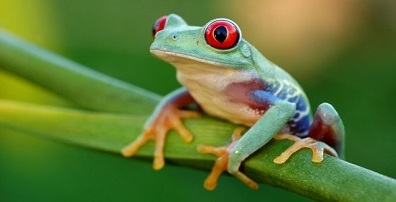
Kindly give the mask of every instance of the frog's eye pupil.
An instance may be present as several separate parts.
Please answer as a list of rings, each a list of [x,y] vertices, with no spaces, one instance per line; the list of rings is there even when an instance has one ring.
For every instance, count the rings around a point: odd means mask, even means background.
[[[236,46],[238,43],[240,39],[240,32],[238,27],[231,21],[224,19],[221,19],[210,22],[206,27],[205,34],[205,38],[208,45],[212,46],[214,48],[223,50],[230,49]]]
[[[155,37],[156,33],[164,29],[167,19],[167,16],[163,16],[161,17],[155,21],[155,22],[152,29],[152,36]]]
[[[221,26],[217,27],[214,31],[214,36],[217,40],[218,41],[221,43],[223,43],[225,40],[227,36],[227,30],[224,26]]]

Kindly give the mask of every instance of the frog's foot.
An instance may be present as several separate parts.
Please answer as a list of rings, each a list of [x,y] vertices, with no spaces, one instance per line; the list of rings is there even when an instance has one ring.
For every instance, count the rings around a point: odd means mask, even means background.
[[[246,128],[240,127],[236,128],[232,136],[232,141],[229,145],[221,147],[216,147],[205,145],[199,145],[197,149],[199,153],[206,154],[213,154],[219,157],[216,160],[211,172],[204,182],[204,187],[208,190],[213,190],[217,186],[217,182],[219,177],[222,172],[227,170],[228,164],[229,155],[229,151],[236,143],[240,139],[241,135]],[[236,177],[248,186],[254,189],[258,189],[258,184],[251,179],[243,173],[239,171],[233,174]]]
[[[291,146],[279,156],[278,157],[274,159],[274,163],[281,164],[287,161],[290,157],[293,154],[299,150],[303,148],[309,148],[313,151],[312,160],[314,162],[319,163],[323,161],[323,155],[324,151],[329,154],[336,157],[338,156],[336,151],[331,147],[324,143],[309,137],[305,138],[300,138],[296,136],[288,134],[279,134],[274,137],[274,139],[279,140],[283,140],[285,139],[295,141],[295,143]]]
[[[125,147],[122,151],[123,156],[128,157],[133,156],[137,152],[139,148],[146,144],[150,139],[154,139],[156,143],[155,148],[153,164],[153,168],[157,170],[161,169],[165,164],[163,151],[165,139],[167,132],[172,129],[175,129],[183,140],[188,143],[192,141],[193,137],[192,133],[186,129],[181,120],[181,118],[188,118],[199,117],[200,113],[192,111],[181,110],[171,105],[162,109],[161,111],[157,116],[146,123],[143,133],[134,141]]]

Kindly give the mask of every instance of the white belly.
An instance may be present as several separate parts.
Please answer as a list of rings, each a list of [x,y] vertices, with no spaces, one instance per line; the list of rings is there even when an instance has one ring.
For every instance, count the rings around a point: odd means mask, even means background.
[[[237,100],[225,94],[224,91],[228,84],[252,80],[255,74],[248,72],[243,73],[240,71],[224,68],[220,72],[216,71],[196,72],[184,71],[179,69],[177,76],[179,82],[183,84],[205,112],[211,115],[237,124],[241,124],[251,126],[261,117],[260,112],[252,109],[247,104]]]

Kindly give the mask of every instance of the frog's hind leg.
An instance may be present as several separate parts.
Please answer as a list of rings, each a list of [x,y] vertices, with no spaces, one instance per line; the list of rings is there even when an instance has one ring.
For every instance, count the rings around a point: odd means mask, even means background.
[[[333,107],[333,106],[327,103],[322,103],[318,108],[316,113],[308,136],[314,139],[325,143],[331,147],[335,149],[339,157],[343,158],[344,151],[344,144],[345,132],[343,123],[337,112]]]
[[[279,164],[283,163],[294,153],[302,148],[310,148],[313,153],[312,162],[321,162],[323,159],[323,151],[331,155],[338,157],[338,156],[343,157],[343,145],[345,132],[344,131],[344,126],[341,119],[335,109],[331,105],[327,103],[322,103],[318,108],[309,132],[308,137],[304,138],[299,138],[299,137],[286,134],[283,134],[275,136],[275,139],[286,139],[293,140],[296,142],[273,161]]]

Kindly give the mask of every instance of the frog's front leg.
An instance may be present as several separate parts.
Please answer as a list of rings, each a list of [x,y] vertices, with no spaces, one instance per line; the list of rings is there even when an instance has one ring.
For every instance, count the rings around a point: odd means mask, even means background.
[[[193,138],[191,132],[187,130],[181,122],[181,118],[199,117],[200,116],[199,112],[183,110],[180,109],[196,102],[195,101],[185,88],[180,88],[167,95],[157,106],[154,112],[144,125],[144,131],[138,138],[123,149],[122,152],[123,156],[128,157],[133,156],[137,152],[139,148],[146,144],[150,139],[154,139],[156,141],[153,165],[153,168],[157,170],[162,168],[165,164],[163,150],[166,135],[169,130],[175,129],[183,140],[186,142],[191,142]]]
[[[219,157],[212,169],[212,173],[217,173],[217,175],[210,174],[203,185],[210,190],[216,187],[218,174],[225,170],[236,177],[249,186],[254,189],[259,188],[257,184],[238,170],[242,161],[246,159],[250,155],[271,140],[284,126],[292,117],[294,115],[296,108],[295,104],[278,99],[269,93],[264,91],[253,91],[249,94],[251,103],[254,103],[255,106],[261,106],[268,109],[263,115],[240,139],[236,139],[219,154],[217,152],[218,148],[212,148],[205,145],[205,149],[199,148],[200,153],[210,153],[215,154]],[[218,160],[224,162],[219,164],[227,163],[226,166],[219,166]]]
[[[242,161],[246,159],[249,156],[271,140],[284,126],[293,116],[295,112],[296,107],[294,103],[279,100],[272,105],[258,121],[255,125],[249,129],[246,133],[235,145],[230,151],[229,161],[227,170],[231,174],[237,173]]]

